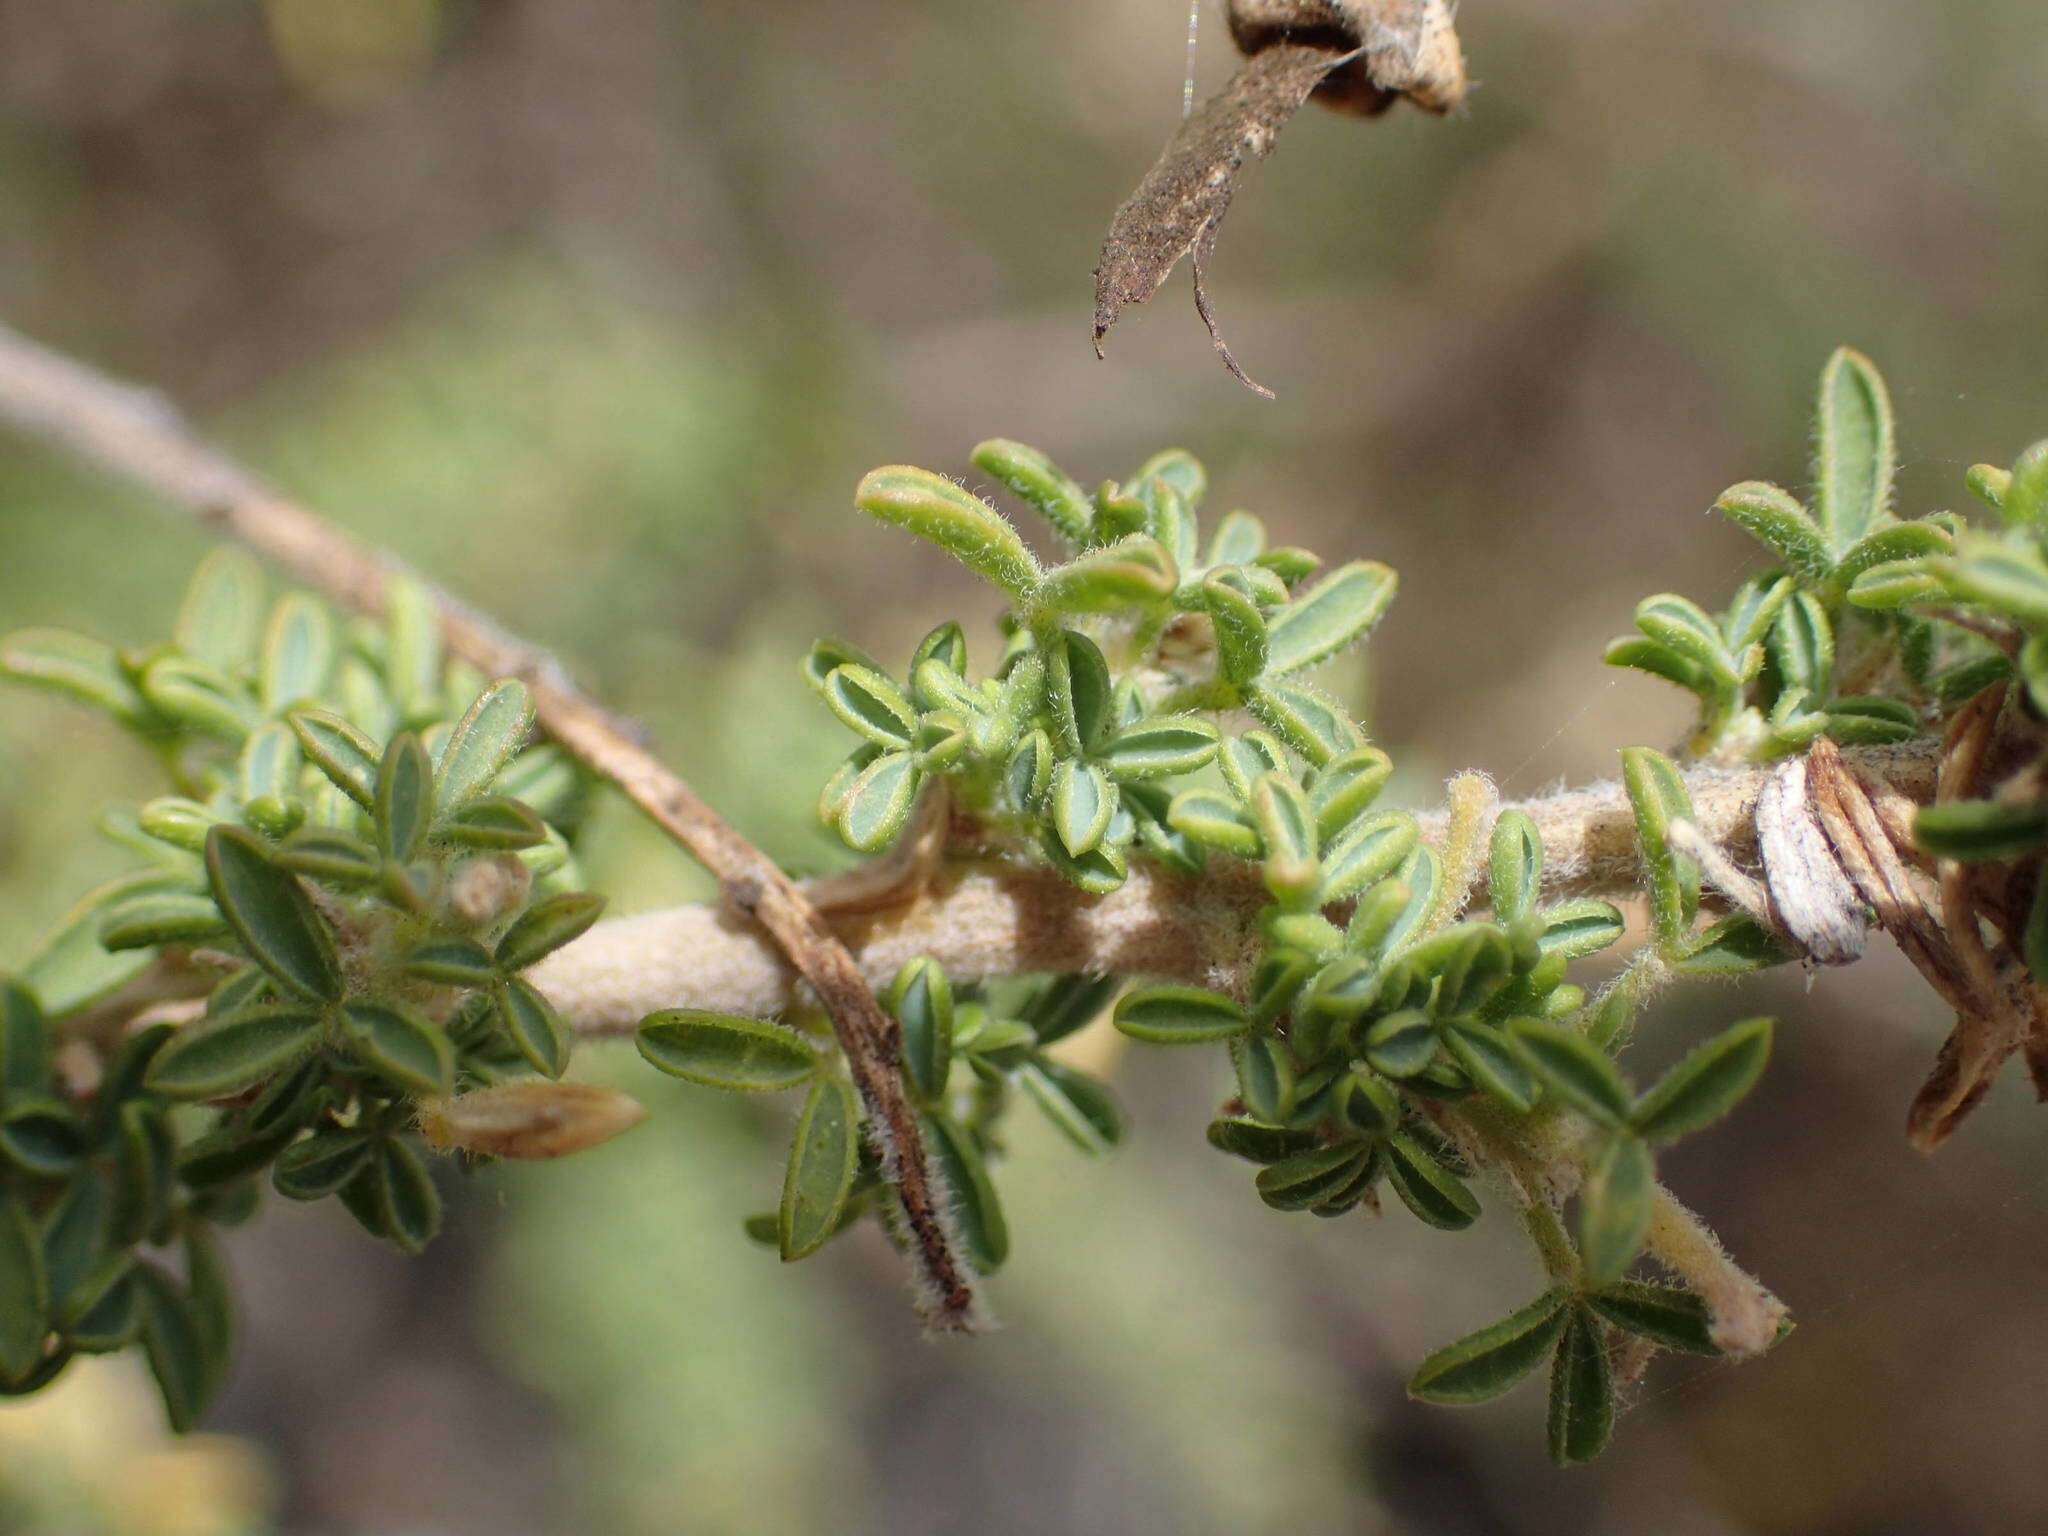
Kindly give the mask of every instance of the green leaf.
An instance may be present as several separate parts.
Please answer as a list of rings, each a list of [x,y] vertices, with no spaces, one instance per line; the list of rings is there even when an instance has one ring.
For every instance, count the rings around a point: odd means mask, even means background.
[[[72,1304],[59,1318],[64,1344],[81,1353],[114,1353],[139,1340],[144,1321],[144,1301],[133,1258],[126,1253],[110,1256],[85,1280]]]
[[[1038,511],[1069,546],[1086,548],[1094,538],[1095,510],[1086,492],[1037,449],[1006,439],[991,439],[978,444],[970,456],[972,464]]]
[[[1252,1035],[1231,1040],[1231,1057],[1239,1088],[1239,1095],[1248,1113],[1265,1122],[1286,1123],[1296,1104],[1298,1075],[1288,1043],[1269,1035]]]
[[[1818,587],[1830,578],[1836,559],[1822,531],[1798,500],[1776,485],[1749,480],[1728,489],[1715,501],[1714,510],[1722,513],[1768,546],[1806,585]]]
[[[1880,695],[1842,696],[1829,700],[1825,706],[1828,732],[1839,745],[1876,745],[1908,741],[1922,733],[1922,723],[1918,712],[1904,701]],[[1997,675],[2003,675],[2005,669],[2001,667]]]
[[[2036,552],[2003,545],[1980,543],[1969,545],[1967,553],[1949,560],[1927,562],[1928,568],[1953,595],[1981,604],[2034,630],[2048,628],[2048,567]]]
[[[1039,1045],[1049,1045],[1076,1032],[1099,1018],[1121,986],[1121,979],[1114,974],[1062,976],[1041,987],[1020,1011],[1020,1017],[1032,1027]]]
[[[470,801],[455,812],[442,826],[441,833],[448,841],[465,847],[496,851],[518,851],[540,847],[548,841],[548,829],[535,812],[518,800],[494,796]]]
[[[1575,1031],[1535,1020],[1521,1019],[1510,1023],[1509,1034],[1543,1082],[1559,1099],[1605,1126],[1618,1127],[1627,1123],[1632,1107],[1632,1097],[1616,1066],[1603,1051]]]
[[[1228,1117],[1212,1121],[1207,1129],[1207,1139],[1212,1146],[1223,1152],[1262,1164],[1274,1164],[1317,1144],[1318,1134],[1315,1130],[1287,1128],[1264,1124],[1246,1117]]]
[[[308,1000],[330,1002],[340,998],[343,982],[331,934],[296,878],[276,865],[267,847],[257,836],[234,826],[216,826],[208,835],[205,857],[212,897],[251,957],[288,990]]]
[[[234,1323],[229,1279],[215,1243],[205,1228],[195,1224],[185,1232],[186,1285],[199,1337],[204,1365],[203,1396],[210,1401],[225,1381],[233,1344]]]
[[[74,1170],[85,1150],[84,1130],[75,1111],[54,1099],[11,1096],[8,1106],[0,1119],[0,1154],[24,1173],[37,1178],[58,1178]]]
[[[169,870],[149,870],[124,876],[88,893],[37,939],[15,973],[55,1017],[69,1014],[126,985],[155,962],[148,950],[130,950],[115,955],[100,946],[100,923],[110,905],[136,892],[176,885],[178,877]]]
[[[1933,522],[1924,520],[1892,524],[1869,534],[1843,555],[1832,578],[1832,591],[1838,595],[1865,572],[1878,566],[1951,553],[1955,546],[1954,537],[1948,530]]]
[[[48,1021],[33,992],[13,977],[0,977],[0,1096],[7,1099],[44,1094],[52,1083],[52,1036]]]
[[[1244,707],[1312,765],[1321,766],[1363,744],[1357,728],[1341,708],[1325,696],[1305,686],[1267,680],[1248,692]]]
[[[1454,1023],[1443,1029],[1443,1044],[1482,1090],[1518,1113],[1526,1113],[1533,1107],[1537,1094],[1537,1083],[1497,1030],[1481,1025]]]
[[[1443,1230],[1458,1230],[1470,1225],[1478,1217],[1479,1205],[1463,1182],[1412,1138],[1397,1131],[1384,1139],[1387,1178],[1405,1205],[1421,1221]]]
[[[380,849],[386,858],[402,864],[416,855],[433,821],[435,806],[434,766],[418,736],[404,731],[389,743],[380,766],[374,811]]]
[[[406,1139],[394,1136],[379,1137],[371,1155],[370,1169],[375,1172],[374,1197],[382,1222],[382,1233],[404,1252],[421,1253],[436,1234],[442,1221],[442,1204],[430,1174],[418,1152]]]
[[[1650,1224],[1655,1188],[1655,1169],[1648,1147],[1635,1135],[1619,1133],[1610,1138],[1589,1171],[1579,1196],[1579,1246],[1587,1280],[1594,1285],[1605,1285],[1618,1279],[1640,1252]]]
[[[1321,858],[1318,899],[1327,905],[1360,896],[1403,866],[1417,847],[1419,828],[1413,815],[1405,811],[1389,810],[1369,814],[1352,822],[1325,850]]]
[[[1401,953],[1400,957],[1418,978],[1439,978],[1432,1010],[1438,1018],[1461,1018],[1473,1014],[1505,981],[1513,969],[1513,953],[1505,933],[1495,924],[1473,921],[1435,932]]]
[[[1707,668],[1667,646],[1641,635],[1629,635],[1610,640],[1603,653],[1603,662],[1608,665],[1639,670],[1664,679],[1703,697],[1712,692],[1714,686]]]
[[[1531,910],[1540,886],[1543,863],[1542,840],[1533,820],[1525,813],[1512,810],[1501,813],[1495,823],[1490,840],[1488,869],[1490,901],[1496,922],[1507,926]]]
[[[137,824],[145,834],[171,846],[194,852],[202,852],[207,833],[211,827],[228,819],[208,807],[183,797],[165,796],[153,799],[143,804],[137,813]]]
[[[1178,583],[1178,572],[1170,554],[1155,538],[1134,536],[1083,554],[1047,572],[1038,589],[1038,601],[1062,613],[1108,613],[1127,609],[1157,607],[1171,597]]]
[[[1699,606],[1678,595],[1666,593],[1644,598],[1635,609],[1635,624],[1649,639],[1689,660],[1704,671],[1718,690],[1733,690],[1740,681],[1741,668],[1738,659],[1729,652],[1718,625]]]
[[[1639,851],[1644,864],[1658,946],[1668,951],[1679,946],[1697,910],[1699,894],[1699,870],[1691,860],[1669,848],[1667,840],[1671,822],[1692,817],[1691,802],[1678,771],[1668,758],[1648,748],[1629,748],[1622,751],[1624,781],[1636,818]]]
[[[366,1002],[349,1004],[341,1012],[341,1033],[357,1058],[401,1091],[416,1097],[446,1095],[452,1087],[456,1054],[445,1032],[410,1009],[396,1004]]]
[[[1290,587],[1304,579],[1322,564],[1320,558],[1308,550],[1293,546],[1278,546],[1265,550],[1254,558],[1256,564],[1275,573]]]
[[[1407,1078],[1425,1069],[1437,1055],[1439,1039],[1433,1020],[1421,1009],[1402,1009],[1387,1014],[1375,1021],[1367,1032],[1364,1044],[1366,1060],[1374,1069],[1394,1078]]]
[[[1113,692],[1111,674],[1103,654],[1091,639],[1073,630],[1061,630],[1047,653],[1047,693],[1051,704],[1056,738],[1068,756],[1092,748],[1113,722],[1111,704]]]
[[[840,1229],[845,1206],[853,1185],[859,1155],[859,1106],[851,1085],[836,1076],[820,1075],[811,1084],[795,1133],[777,1216],[777,1239],[783,1260],[797,1260],[816,1250]]]
[[[1859,607],[1878,609],[1895,609],[1918,603],[1940,601],[1947,595],[1948,589],[1943,579],[1935,573],[1934,562],[1916,558],[1882,563],[1866,568],[1857,575],[1847,594],[1848,600]]]
[[[50,1301],[40,1236],[18,1196],[10,1194],[0,1198],[0,1378],[10,1382],[24,1379],[41,1361],[49,1328]]]
[[[1625,922],[1619,910],[1610,903],[1592,898],[1583,898],[1556,904],[1541,911],[1543,929],[1537,941],[1542,954],[1556,953],[1574,959],[1596,953],[1619,941],[1625,932]]]
[[[1387,754],[1375,747],[1361,747],[1334,757],[1314,773],[1306,785],[1319,836],[1326,846],[1364,814],[1390,777],[1393,767]]]
[[[1174,796],[1167,814],[1168,825],[1203,847],[1216,849],[1241,858],[1257,858],[1262,850],[1259,835],[1245,819],[1236,800],[1218,791],[1200,788],[1184,790]]]
[[[981,1273],[994,1273],[1008,1257],[1010,1241],[1006,1220],[980,1150],[969,1131],[941,1115],[922,1120],[937,1168],[954,1198],[954,1214],[973,1264]]]
[[[1255,730],[1242,735],[1224,738],[1219,749],[1218,762],[1230,791],[1240,801],[1249,802],[1254,784],[1260,775],[1269,772],[1288,774],[1290,761],[1285,747],[1270,732]]]
[[[1345,1188],[1371,1156],[1371,1144],[1362,1140],[1351,1140],[1315,1147],[1263,1168],[1255,1177],[1255,1188],[1262,1202],[1277,1210],[1300,1211],[1321,1204]]]
[[[172,1198],[174,1135],[164,1109],[152,1102],[129,1098],[112,1117],[116,1180],[114,1226],[118,1243],[163,1242]]]
[[[1077,858],[1069,854],[1057,835],[1048,828],[1041,831],[1040,846],[1047,860],[1064,877],[1085,893],[1099,895],[1118,889],[1128,875],[1128,855],[1124,846],[1106,841]]]
[[[1770,1053],[1773,1027],[1770,1018],[1753,1018],[1737,1024],[1695,1048],[1638,1100],[1630,1120],[1637,1135],[1647,1142],[1670,1142],[1705,1127],[1725,1115],[1748,1093],[1763,1072]]]
[[[1815,698],[1824,697],[1832,685],[1835,656],[1833,630],[1825,606],[1812,593],[1796,593],[1780,611],[1765,642],[1786,689],[1804,689]]]
[[[1017,1070],[1017,1080],[1047,1118],[1083,1152],[1097,1154],[1117,1145],[1122,1135],[1122,1117],[1114,1098],[1105,1084],[1048,1057],[1036,1056]]]
[[[518,754],[532,729],[535,709],[528,688],[515,678],[497,682],[478,697],[455,726],[437,767],[435,801],[444,817],[453,815],[490,790]]]
[[[1663,1348],[1704,1356],[1719,1356],[1722,1352],[1711,1337],[1712,1313],[1697,1294],[1680,1288],[1635,1281],[1621,1281],[1586,1295],[1585,1304],[1611,1324],[1651,1340]]]
[[[401,969],[407,975],[442,984],[461,987],[484,987],[496,980],[498,972],[490,952],[475,940],[464,938],[438,938],[420,942],[407,951],[401,963]]]
[[[884,752],[859,773],[846,790],[838,806],[837,825],[841,836],[851,847],[863,852],[876,852],[892,842],[909,820],[923,776],[912,753]]]
[[[1547,1434],[1550,1457],[1560,1466],[1590,1461],[1603,1450],[1612,1431],[1614,1404],[1610,1368],[1599,1322],[1588,1309],[1575,1305],[1568,1310],[1568,1323],[1560,1339],[1551,1374]]]
[[[1750,578],[1739,587],[1722,621],[1721,628],[1731,655],[1744,658],[1753,646],[1761,642],[1785,605],[1795,595],[1796,585],[1794,577],[1782,576],[1773,580],[1768,575]]]
[[[62,1196],[45,1217],[41,1239],[49,1300],[54,1311],[76,1313],[70,1305],[75,1293],[110,1255],[113,1241],[111,1203],[105,1178],[90,1172],[70,1181]],[[13,1315],[14,1307],[0,1304],[0,1313]]]
[[[1786,963],[1801,958],[1776,935],[1748,915],[1738,912],[1719,920],[1697,934],[1686,935],[1668,961],[1674,974],[1699,977],[1730,976]]]
[[[100,942],[110,951],[146,949],[160,945],[200,943],[229,931],[217,905],[205,896],[187,892],[159,891],[139,893],[115,904],[106,910],[99,932]]]
[[[1933,856],[1971,862],[2006,862],[2048,847],[2048,798],[2023,801],[1981,800],[1949,802],[1921,807],[1914,821],[1914,839],[1920,848]]]
[[[52,629],[28,629],[8,634],[0,643],[0,676],[46,688],[102,710],[132,728],[148,724],[154,712],[124,671],[114,648],[104,642]]]
[[[333,828],[313,826],[300,828],[273,849],[270,855],[280,868],[317,879],[362,886],[372,885],[382,878],[384,863],[373,846],[359,836]]]
[[[1815,514],[1833,560],[1840,561],[1859,541],[1890,518],[1889,507],[1896,456],[1892,407],[1884,382],[1869,358],[1844,346],[1832,355],[1823,371],[1816,411]]]
[[[806,680],[823,698],[827,679],[838,666],[851,664],[878,672],[885,670],[869,654],[848,642],[832,638],[822,638],[816,641],[800,667]]]
[[[908,746],[916,730],[917,718],[910,704],[890,678],[875,669],[848,664],[836,668],[826,679],[823,698],[846,725],[883,747],[899,749]]]
[[[288,719],[308,759],[333,783],[366,811],[374,808],[382,753],[373,740],[342,717],[322,711],[303,711],[292,714]]]
[[[299,1201],[313,1201],[336,1193],[367,1169],[373,1150],[373,1137],[367,1130],[331,1126],[292,1144],[280,1154],[272,1170],[272,1184],[283,1197]]]
[[[593,893],[565,893],[533,903],[517,918],[496,945],[495,962],[501,973],[521,972],[580,936],[596,922],[606,906],[606,897]]]
[[[1239,565],[1254,560],[1266,547],[1267,531],[1261,520],[1253,514],[1234,510],[1219,521],[1213,534],[1207,557],[1209,567]]]
[[[384,596],[383,669],[391,698],[397,706],[400,724],[422,725],[439,713],[443,657],[441,614],[433,594],[420,581],[401,576],[387,581]]]
[[[890,466],[873,470],[861,479],[854,496],[856,506],[885,522],[905,529],[946,551],[1021,602],[1029,598],[1038,580],[1038,566],[1013,526],[992,507],[949,480],[925,470],[907,466]]]
[[[1068,855],[1077,858],[1093,850],[1102,840],[1118,804],[1117,792],[1105,773],[1092,763],[1066,758],[1058,762],[1052,772],[1049,805],[1052,825]]]
[[[1277,677],[1323,662],[1361,639],[1379,619],[1393,599],[1397,585],[1396,572],[1380,562],[1360,560],[1338,568],[1281,610],[1269,623],[1267,673]]]
[[[887,996],[887,1006],[902,1028],[904,1062],[917,1088],[926,1099],[936,1099],[944,1092],[950,1071],[955,1018],[952,988],[944,970],[929,957],[919,956],[905,963],[897,973]]]
[[[1234,687],[1247,688],[1267,670],[1269,650],[1268,622],[1253,599],[1215,572],[1203,581],[1202,598],[1215,634],[1219,675]]]
[[[543,994],[522,978],[511,977],[492,989],[492,1001],[502,1031],[520,1056],[537,1071],[551,1079],[559,1079],[567,1067],[571,1051],[569,1029]]]
[[[333,621],[325,605],[307,593],[289,592],[283,596],[273,610],[264,637],[259,689],[266,710],[276,715],[303,701],[318,699],[324,692],[337,655]]]
[[[1243,1008],[1230,998],[1201,988],[1181,985],[1158,985],[1134,989],[1119,1000],[1112,1018],[1117,1030],[1133,1038],[1157,1044],[1193,1044],[1225,1039],[1244,1033],[1251,1025]]]
[[[1096,751],[1093,759],[1112,776],[1121,781],[1191,773],[1206,765],[1216,754],[1219,734],[1213,723],[1192,715],[1175,714],[1151,717],[1113,732]]]
[[[1262,774],[1253,785],[1249,808],[1264,851],[1263,874],[1268,890],[1283,904],[1304,902],[1317,888],[1319,840],[1315,816],[1305,793],[1288,777],[1278,773]]]
[[[209,552],[200,562],[185,590],[173,634],[177,648],[225,672],[246,671],[255,658],[265,586],[260,565],[248,552],[226,544]]]
[[[1050,738],[1043,729],[1034,729],[1021,740],[1004,768],[1004,788],[1012,806],[1021,814],[1036,815],[1042,808],[1049,792],[1056,759]]]
[[[283,1070],[317,1047],[324,1034],[322,1015],[303,1007],[289,1004],[251,1007],[181,1027],[152,1060],[143,1079],[151,1091],[173,1098],[202,1100],[224,1098]]]
[[[260,722],[259,712],[247,689],[231,677],[195,659],[176,654],[166,654],[150,662],[141,675],[141,690],[152,707],[174,722],[193,730],[237,742]]]
[[[266,797],[282,800],[297,798],[302,755],[296,737],[285,724],[274,721],[260,726],[248,736],[240,752],[237,767],[238,793],[245,806]]]
[[[2016,459],[2001,488],[1998,505],[2007,522],[2015,526],[2037,525],[2048,517],[2048,438],[2031,445]]]
[[[209,1403],[209,1386],[214,1373],[210,1368],[200,1323],[187,1293],[152,1263],[137,1264],[134,1274],[140,1292],[142,1312],[141,1336],[146,1356],[160,1392],[171,1428],[179,1434],[194,1428]]]
[[[639,1026],[637,1041],[641,1055],[659,1070],[711,1087],[740,1091],[767,1091],[792,1087],[810,1077],[821,1065],[817,1050],[793,1029],[766,1021],[699,1010],[677,1009],[650,1014]]]
[[[1549,1290],[1502,1319],[1435,1351],[1422,1362],[1407,1385],[1407,1393],[1418,1400],[1450,1406],[1477,1404],[1500,1396],[1533,1371],[1552,1351],[1567,1325],[1570,1290],[1561,1286]]]

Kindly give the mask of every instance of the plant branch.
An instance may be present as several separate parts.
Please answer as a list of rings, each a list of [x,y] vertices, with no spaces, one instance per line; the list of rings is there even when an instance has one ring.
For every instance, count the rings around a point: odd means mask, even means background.
[[[862,970],[801,889],[646,748],[634,729],[581,691],[557,661],[430,584],[422,583],[438,602],[447,648],[490,677],[518,677],[531,688],[541,726],[578,760],[613,784],[716,877],[728,903],[759,926],[732,921],[725,942],[776,956],[809,983],[832,1020],[886,1172],[899,1197],[931,1326],[946,1331],[971,1327],[975,1305],[971,1269],[956,1249],[920,1129],[902,1084],[900,1028],[880,1007]],[[378,614],[395,579],[419,580],[394,558],[363,543],[285,496],[194,434],[163,396],[126,385],[0,326],[0,418],[155,493],[201,525],[248,545],[315,590],[358,612]],[[638,1011],[690,1001],[698,988],[688,981]],[[696,971],[699,958],[687,949],[668,955],[666,973]]]
[[[1199,880],[1173,875],[1137,858],[1123,887],[1102,897],[1085,896],[1047,866],[956,855],[886,904],[867,895],[844,909],[831,896],[840,875],[811,887],[871,984],[879,985],[916,954],[929,955],[961,982],[1034,972],[1121,972],[1240,992],[1260,949],[1255,915],[1268,898],[1254,864],[1218,862]],[[605,921],[535,969],[531,977],[581,1030],[602,1034],[626,1033],[649,1009],[678,1003],[772,1017],[795,1002],[795,974],[758,935],[717,907],[687,906]],[[1610,782],[1502,806],[1530,814],[1544,841],[1547,897],[1634,894],[1641,884],[1633,813],[1621,784]],[[1686,775],[1699,832],[1737,862],[1755,858],[1754,808],[1771,769],[1695,769]],[[1848,749],[1841,755],[1863,777],[1917,803],[1932,797],[1938,743]],[[1421,816],[1423,838],[1441,848],[1450,822],[1446,812]],[[1476,881],[1467,900],[1484,898]]]

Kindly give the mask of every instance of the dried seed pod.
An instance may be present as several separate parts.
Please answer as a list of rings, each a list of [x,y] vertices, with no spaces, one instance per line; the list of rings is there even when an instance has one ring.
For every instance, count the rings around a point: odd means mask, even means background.
[[[1269,154],[1283,128],[1310,97],[1352,115],[1377,115],[1403,95],[1434,114],[1447,112],[1462,102],[1466,84],[1463,57],[1446,0],[1232,0],[1229,15],[1233,38],[1248,60],[1219,92],[1188,117],[1146,176],[1114,216],[1097,264],[1093,332],[1097,355],[1123,307],[1151,298],[1184,255],[1191,259],[1197,308],[1223,361],[1238,380],[1269,399],[1272,392],[1245,375],[1225,345],[1208,299],[1204,274],[1243,164]]]
[[[551,1160],[593,1147],[632,1127],[644,1118],[645,1107],[626,1093],[596,1085],[533,1080],[511,1082],[446,1098],[423,1099],[418,1106],[418,1123],[425,1141],[436,1149],[526,1160]]]
[[[1462,104],[1467,84],[1462,51],[1447,0],[1232,0],[1228,14],[1232,35],[1240,51],[1250,57],[1281,40],[1330,46],[1354,55],[1328,73],[1313,93],[1314,99],[1336,111],[1363,116],[1378,116],[1403,95],[1428,112],[1443,114]]]

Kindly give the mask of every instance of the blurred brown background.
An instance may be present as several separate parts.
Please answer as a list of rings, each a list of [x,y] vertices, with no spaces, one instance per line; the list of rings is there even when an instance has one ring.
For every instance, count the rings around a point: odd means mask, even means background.
[[[563,651],[598,690],[651,722],[683,771],[780,856],[812,868],[839,857],[808,819],[814,789],[843,746],[794,671],[820,631],[895,657],[953,607],[986,624],[986,594],[847,508],[859,472],[898,459],[958,473],[982,436],[1037,442],[1090,484],[1175,441],[1208,460],[1218,502],[1261,510],[1294,542],[1393,561],[1405,588],[1352,689],[1420,802],[1449,769],[1482,766],[1512,795],[1611,771],[1616,745],[1671,743],[1686,717],[1676,692],[1597,663],[1637,597],[1667,587],[1715,604],[1761,557],[1703,509],[1736,478],[1802,482],[1809,385],[1838,340],[1871,352],[1899,398],[1907,510],[1959,500],[1961,469],[2048,432],[2048,23],[2036,0],[1469,1],[1459,19],[1478,86],[1462,119],[1302,117],[1241,190],[1212,281],[1237,356],[1281,398],[1259,402],[1218,367],[1179,278],[1092,357],[1085,332],[1095,241],[1180,113],[1183,0],[826,4],[813,0],[0,0],[0,316],[172,394],[285,486]],[[960,1348],[919,1342],[883,1245],[867,1234],[791,1271],[744,1242],[738,1219],[773,1200],[776,1121],[589,1051],[580,1070],[630,1084],[656,1111],[632,1137],[569,1165],[456,1181],[450,1231],[422,1262],[380,1252],[319,1210],[279,1209],[237,1238],[249,1341],[210,1441],[169,1447],[124,1368],[78,1373],[61,1399],[0,1408],[0,1531],[45,1533],[1229,1533],[1973,1533],[2048,1529],[2039,1406],[2048,1390],[2048,1120],[2013,1082],[1932,1162],[1904,1148],[1902,1109],[1946,1023],[1908,971],[1886,962],[1693,997],[1649,1024],[1641,1070],[1744,1011],[1784,1017],[1775,1070],[1733,1124],[1669,1159],[1670,1179],[1795,1306],[1802,1329],[1768,1360],[1734,1371],[1661,1363],[1600,1464],[1558,1475],[1541,1460],[1541,1388],[1463,1415],[1406,1405],[1399,1384],[1422,1352],[1523,1300],[1536,1280],[1506,1219],[1453,1238],[1396,1217],[1325,1224],[1270,1214],[1199,1132],[1221,1089],[1213,1064],[1140,1055],[1118,1067],[1133,1144],[1097,1168],[1031,1127],[1003,1174],[1019,1251],[993,1288],[1006,1330]],[[137,643],[161,633],[200,542],[132,497],[11,440],[0,444],[0,628],[54,622]],[[0,698],[0,958],[122,856],[78,828],[152,781],[142,756],[54,701]],[[680,860],[616,809],[598,825],[591,865],[625,911],[702,893]],[[1230,66],[1218,5],[1203,0],[1202,89]]]

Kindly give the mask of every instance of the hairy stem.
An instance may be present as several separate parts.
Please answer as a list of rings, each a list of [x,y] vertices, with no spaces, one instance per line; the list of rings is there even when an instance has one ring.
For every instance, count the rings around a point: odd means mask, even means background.
[[[1124,886],[1104,896],[1085,896],[1047,866],[959,855],[936,859],[926,881],[883,881],[894,899],[879,900],[843,875],[812,885],[820,904],[872,985],[884,983],[906,959],[928,954],[960,982],[1035,972],[1120,972],[1241,992],[1260,947],[1255,915],[1269,899],[1254,864],[1217,861],[1200,880],[1179,876],[1136,858]],[[652,1008],[683,1005],[774,1016],[795,1002],[798,976],[757,933],[718,907],[687,906],[605,921],[535,969],[531,977],[579,1028],[593,1033],[624,1033]],[[1640,883],[1632,809],[1618,782],[1503,805],[1530,814],[1544,838],[1547,897],[1634,894]],[[1686,776],[1699,831],[1734,859],[1754,858],[1753,808],[1769,769],[1697,769]],[[1909,746],[1849,749],[1842,756],[1858,773],[1918,802],[1933,794],[1935,743],[1920,751]],[[1421,816],[1423,839],[1441,848],[1450,826],[1446,813]],[[842,909],[834,896],[842,884],[863,894]],[[1467,897],[1485,898],[1476,871]]]
[[[729,937],[772,951],[810,985],[828,1014],[866,1108],[866,1122],[902,1205],[903,1225],[918,1264],[932,1327],[954,1331],[971,1327],[975,1304],[972,1270],[956,1250],[945,1217],[946,1195],[934,1174],[902,1078],[900,1030],[878,1004],[866,976],[802,890],[643,745],[635,730],[581,691],[552,657],[513,636],[446,593],[432,587],[448,649],[490,677],[520,677],[532,691],[540,725],[570,753],[613,784],[716,877],[729,904],[759,925],[733,923]],[[396,561],[290,500],[195,435],[162,396],[128,386],[0,327],[0,418],[143,486],[204,526],[250,546],[314,589],[358,612],[379,614],[394,579],[417,579]],[[687,985],[637,1011],[685,1002]]]

